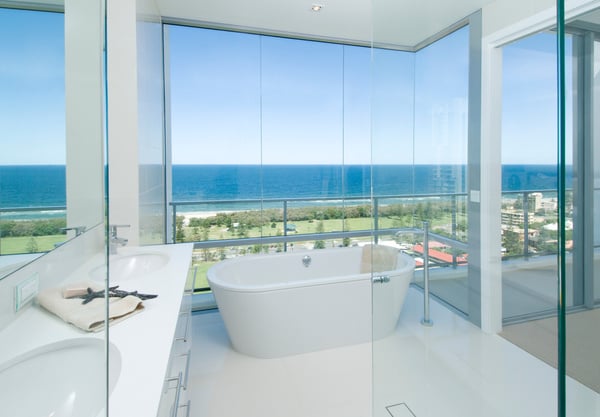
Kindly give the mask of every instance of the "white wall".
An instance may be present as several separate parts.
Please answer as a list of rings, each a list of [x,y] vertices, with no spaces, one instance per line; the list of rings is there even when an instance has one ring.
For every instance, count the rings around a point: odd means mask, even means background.
[[[66,118],[66,188],[67,226],[85,226],[90,228],[104,221],[104,177],[103,173],[104,157],[103,135],[104,127],[103,115],[104,111],[103,63],[104,23],[102,5],[102,1],[93,1],[65,0],[65,96]]]
[[[165,195],[164,148],[163,67],[162,23],[153,1],[146,0],[138,2],[137,35],[138,117],[139,177],[140,215],[140,244],[165,243]]]
[[[136,246],[139,241],[139,208],[138,199],[139,189],[138,166],[137,80],[136,8],[135,1],[109,0],[107,4],[107,48],[108,54],[107,71],[108,93],[108,132],[109,194],[109,224],[130,226],[119,230],[119,235],[129,239],[129,244]]]
[[[554,10],[556,6],[556,0],[497,0],[483,7],[483,38],[487,36],[504,29],[518,22],[550,9]]]

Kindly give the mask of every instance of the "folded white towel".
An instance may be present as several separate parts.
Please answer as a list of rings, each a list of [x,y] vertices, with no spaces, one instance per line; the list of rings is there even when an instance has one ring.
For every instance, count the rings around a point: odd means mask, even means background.
[[[81,283],[71,284],[63,288],[51,288],[41,291],[37,297],[39,304],[49,311],[58,316],[65,321],[74,325],[86,331],[99,331],[104,328],[106,311],[105,302],[105,298],[96,298],[85,304],[82,304],[82,298],[65,298],[65,296],[71,296],[82,294],[81,287],[87,291],[88,287],[95,291],[100,291],[105,287],[93,282],[85,282]],[[143,310],[142,300],[134,296],[130,295],[123,298],[109,297],[109,324],[111,325]]]
[[[363,247],[361,262],[361,273],[383,272],[395,270],[397,265],[398,249],[389,246],[368,244]]]

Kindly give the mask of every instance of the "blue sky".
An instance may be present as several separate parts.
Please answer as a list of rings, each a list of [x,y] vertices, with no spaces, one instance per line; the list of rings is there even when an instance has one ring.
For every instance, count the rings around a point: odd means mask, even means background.
[[[546,163],[555,163],[557,146],[556,87],[556,36],[552,33],[541,33],[505,46],[503,52],[503,97],[506,109],[503,113],[502,131],[503,129],[502,156],[503,163],[517,164]],[[568,90],[570,92],[572,72],[572,60],[566,59],[566,77]],[[568,143],[572,142],[572,122],[571,113],[567,112],[566,130]],[[566,57],[571,56],[572,49],[571,37],[566,38]],[[570,144],[567,148],[567,162],[572,161],[572,147]],[[572,93],[567,93],[567,109],[572,107]]]
[[[0,54],[2,58],[0,68],[0,126],[2,126],[0,164],[64,164],[65,160],[64,47],[64,19],[62,14],[0,9]]]
[[[169,27],[171,76],[173,163],[318,164],[366,164],[370,163],[465,164],[467,154],[468,28],[464,28],[414,54],[399,52],[184,27]],[[551,34],[540,34],[506,47],[504,57],[503,163],[524,164],[553,164],[556,160],[556,106],[555,37]]]
[[[177,164],[273,164],[464,163],[466,158],[467,27],[415,54],[184,27],[170,27],[170,38],[173,162]],[[0,10],[0,40],[0,52],[5,59],[0,67],[0,120],[3,130],[0,164],[63,164],[65,159],[64,134],[64,47],[62,14]],[[555,163],[555,42],[553,34],[540,34],[506,47],[504,55],[503,163]]]

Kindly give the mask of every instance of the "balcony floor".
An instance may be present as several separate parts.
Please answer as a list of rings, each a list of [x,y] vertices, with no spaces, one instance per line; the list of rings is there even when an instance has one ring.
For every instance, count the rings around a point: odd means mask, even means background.
[[[479,329],[432,300],[431,316],[435,324],[430,329],[419,324],[422,313],[422,293],[410,288],[396,331],[391,335],[376,342],[275,359],[256,359],[237,353],[232,349],[220,314],[215,311],[193,315],[193,349],[190,376],[192,406],[190,415],[194,417],[242,416],[247,417],[391,417],[482,417],[544,417],[556,415],[556,370],[497,335],[484,334]],[[600,416],[600,395],[569,378],[567,383],[568,395],[567,415],[581,417]]]

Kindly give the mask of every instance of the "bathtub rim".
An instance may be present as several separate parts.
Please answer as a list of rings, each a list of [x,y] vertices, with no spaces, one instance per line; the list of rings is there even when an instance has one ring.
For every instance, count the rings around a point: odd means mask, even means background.
[[[226,291],[258,293],[280,290],[287,290],[302,287],[308,287],[326,285],[331,285],[346,282],[362,280],[370,280],[374,276],[387,276],[392,277],[402,275],[410,271],[414,272],[416,263],[413,257],[400,251],[397,254],[398,263],[401,267],[391,270],[374,272],[374,271],[360,273],[322,277],[317,279],[285,281],[269,284],[253,285],[233,283],[225,281],[219,277],[217,273],[221,270],[233,264],[237,264],[246,260],[251,256],[253,260],[257,260],[280,256],[289,256],[293,254],[289,253],[263,254],[252,254],[224,260],[215,264],[208,269],[206,274],[209,285],[214,292],[213,286]],[[329,248],[331,249],[320,250],[317,254],[324,254],[328,250],[342,250],[348,248]],[[308,251],[306,252],[295,252],[294,255],[303,256],[314,252]]]

